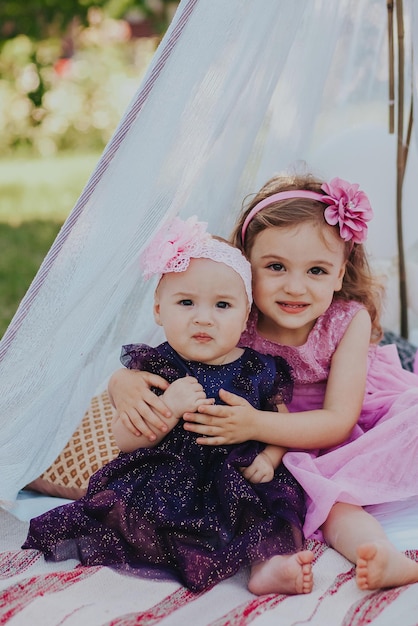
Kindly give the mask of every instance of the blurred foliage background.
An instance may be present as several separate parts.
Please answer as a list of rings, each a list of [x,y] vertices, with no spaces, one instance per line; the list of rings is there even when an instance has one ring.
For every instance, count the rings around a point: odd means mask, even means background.
[[[27,0],[3,0],[0,5],[0,152],[1,156],[27,154],[49,156],[61,150],[101,150],[108,140],[154,51],[178,4],[161,0]]]
[[[45,255],[82,190],[128,104],[138,87],[151,59],[177,8],[178,2],[171,0],[24,0],[0,0],[0,336],[1,338]]]

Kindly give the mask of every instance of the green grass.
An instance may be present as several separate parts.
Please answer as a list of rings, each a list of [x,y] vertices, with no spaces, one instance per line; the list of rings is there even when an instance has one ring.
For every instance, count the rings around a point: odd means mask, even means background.
[[[0,335],[3,335],[20,302],[57,234],[61,224],[54,221],[31,220],[23,223],[18,227],[7,224],[0,223],[0,244],[1,248],[0,263]]]
[[[66,154],[47,158],[29,159],[10,159],[6,161],[0,161],[0,222],[16,225],[33,219],[50,220],[63,222],[69,213],[97,162],[100,155],[94,154],[83,155],[73,154]]]
[[[1,338],[59,230],[75,203],[95,166],[99,158],[99,154],[75,155],[59,155],[53,158],[35,159],[12,159],[0,162],[0,336]]]

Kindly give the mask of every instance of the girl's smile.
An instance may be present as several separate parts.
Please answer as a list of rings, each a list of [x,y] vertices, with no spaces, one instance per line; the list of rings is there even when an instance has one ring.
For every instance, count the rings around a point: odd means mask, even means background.
[[[278,302],[278,305],[285,311],[289,314],[297,314],[305,310],[307,306],[309,306],[310,305],[304,303],[286,302]]]

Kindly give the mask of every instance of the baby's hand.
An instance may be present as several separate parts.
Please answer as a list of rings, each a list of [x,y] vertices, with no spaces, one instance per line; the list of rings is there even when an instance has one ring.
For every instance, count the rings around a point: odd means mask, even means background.
[[[213,403],[213,399],[208,399],[202,386],[194,377],[186,376],[173,382],[164,393],[162,397],[163,401],[172,412],[173,416],[179,419],[187,412],[196,412],[199,406],[203,404],[209,404]]]
[[[275,469],[271,459],[269,457],[265,451],[258,454],[252,463],[247,467],[240,468],[240,470],[245,479],[255,484],[269,482],[273,479]]]

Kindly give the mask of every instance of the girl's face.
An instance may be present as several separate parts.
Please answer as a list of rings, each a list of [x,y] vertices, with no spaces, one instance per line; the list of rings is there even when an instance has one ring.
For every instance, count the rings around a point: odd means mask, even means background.
[[[156,322],[163,327],[168,343],[186,360],[199,361],[214,365],[234,361],[241,352],[236,347],[248,319],[249,305],[243,281],[234,270],[225,264],[207,259],[191,259],[189,267],[183,272],[164,274],[155,292],[154,313]]]
[[[262,335],[273,341],[287,345],[303,345],[317,318],[327,310],[333,300],[334,292],[340,290],[345,270],[344,243],[332,227],[309,222],[289,227],[270,227],[258,234],[254,242],[250,258],[253,275],[253,293],[254,301],[259,311],[258,328]]]

